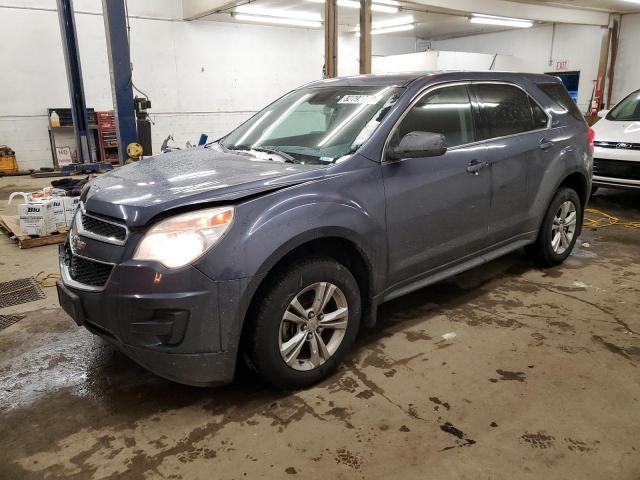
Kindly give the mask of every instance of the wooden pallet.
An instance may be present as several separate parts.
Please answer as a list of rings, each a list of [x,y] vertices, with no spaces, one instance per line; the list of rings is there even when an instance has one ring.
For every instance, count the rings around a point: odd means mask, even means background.
[[[33,236],[25,235],[21,230],[19,224],[19,220],[17,216],[0,216],[0,227],[8,233],[10,237],[15,237],[18,243],[19,248],[24,249],[37,247],[47,245],[62,243],[66,240],[67,234],[67,229],[44,236]]]

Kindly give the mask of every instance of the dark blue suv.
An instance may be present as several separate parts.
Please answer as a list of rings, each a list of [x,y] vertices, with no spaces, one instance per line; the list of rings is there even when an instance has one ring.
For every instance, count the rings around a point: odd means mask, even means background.
[[[85,189],[67,243],[60,248],[61,281],[58,285],[60,303],[78,324],[107,339],[140,364],[166,378],[191,385],[214,385],[231,381],[241,352],[260,376],[280,388],[300,388],[326,377],[346,355],[361,325],[374,325],[379,304],[525,246],[543,265],[557,265],[569,256],[579,234],[592,176],[592,134],[557,78],[543,75],[488,72],[423,73],[332,78],[311,83],[280,98],[225,137],[205,147],[173,152],[145,159],[98,178]]]

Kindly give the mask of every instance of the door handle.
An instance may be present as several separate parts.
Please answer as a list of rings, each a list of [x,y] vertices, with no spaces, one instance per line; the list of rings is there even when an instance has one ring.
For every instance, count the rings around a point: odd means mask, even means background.
[[[541,139],[539,143],[539,147],[540,149],[545,151],[551,148],[554,144],[554,142],[550,140],[544,138],[542,139]]]
[[[485,161],[479,161],[475,159],[468,163],[468,164],[466,169],[468,173],[470,173],[474,175],[478,175],[480,170],[484,168],[489,166],[489,163]]]

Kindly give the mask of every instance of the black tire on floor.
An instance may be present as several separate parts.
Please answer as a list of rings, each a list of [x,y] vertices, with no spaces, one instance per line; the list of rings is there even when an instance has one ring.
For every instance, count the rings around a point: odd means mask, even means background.
[[[583,218],[583,208],[579,197],[575,190],[566,187],[562,187],[557,191],[546,213],[538,234],[537,241],[527,249],[537,262],[543,266],[551,267],[561,264],[571,254],[577,239],[578,226],[582,224]],[[559,254],[555,252],[552,246],[552,227],[554,219],[561,205],[566,201],[570,201],[574,204],[576,212],[576,230],[568,247],[565,251]]]
[[[298,262],[277,273],[269,280],[270,284],[248,320],[247,342],[245,348],[249,363],[259,376],[277,388],[286,389],[297,389],[309,386],[325,378],[333,372],[349,350],[358,332],[361,314],[361,299],[358,285],[352,274],[345,266],[330,258],[318,257]],[[281,321],[291,301],[305,288],[318,282],[329,282],[337,286],[342,292],[347,303],[348,313],[348,321],[345,334],[335,353],[321,365],[310,370],[302,371],[294,369],[286,363],[281,354],[279,345]]]

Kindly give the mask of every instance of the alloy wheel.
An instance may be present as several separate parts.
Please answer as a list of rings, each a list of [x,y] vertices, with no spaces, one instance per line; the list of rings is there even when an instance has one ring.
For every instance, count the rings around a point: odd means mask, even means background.
[[[279,331],[279,348],[281,356],[287,365],[295,370],[304,371],[311,370],[323,364],[333,356],[339,347],[345,335],[349,320],[347,300],[340,288],[330,282],[317,282],[301,290],[290,302],[282,318]]]
[[[554,252],[561,256],[570,246],[576,231],[577,213],[576,207],[572,201],[568,200],[560,205],[553,220],[552,226],[551,245]]]

